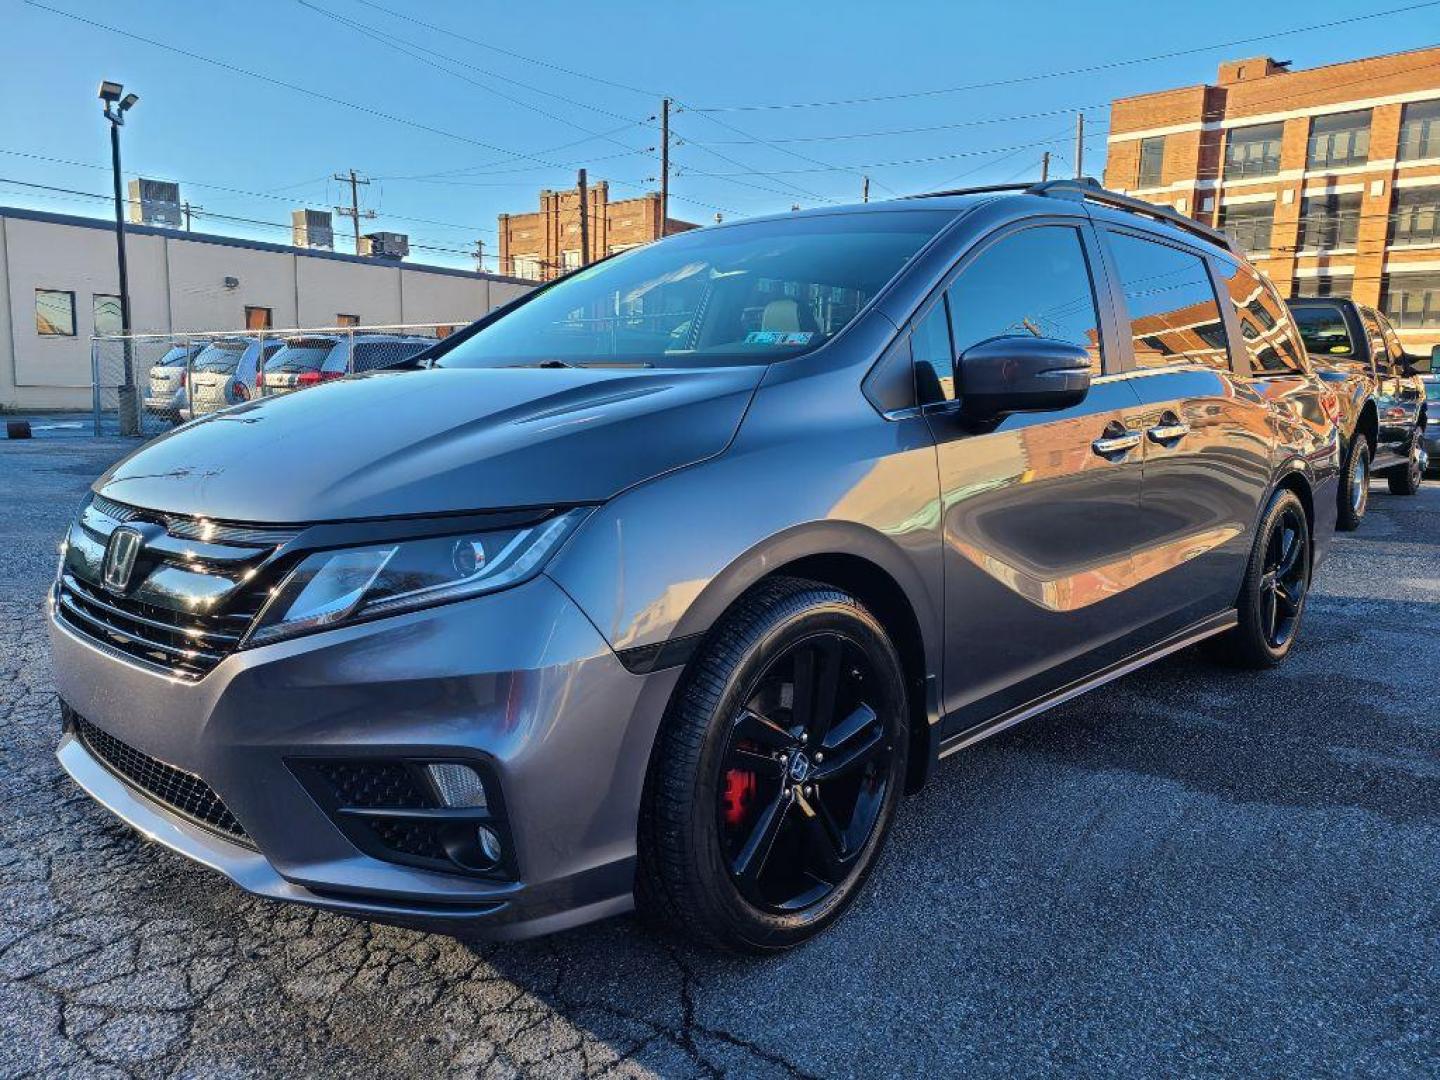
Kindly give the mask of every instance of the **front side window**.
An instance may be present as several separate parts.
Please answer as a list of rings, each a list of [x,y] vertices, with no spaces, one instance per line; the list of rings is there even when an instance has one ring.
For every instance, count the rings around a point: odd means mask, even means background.
[[[1287,317],[1283,304],[1261,278],[1249,267],[1220,261],[1221,274],[1240,325],[1242,340],[1249,356],[1251,375],[1295,373],[1305,370],[1301,357],[1302,345],[1295,340],[1294,326]]]
[[[1397,160],[1405,161],[1434,158],[1440,158],[1440,99],[1406,104],[1403,109]]]
[[[1221,206],[1220,226],[1244,252],[1250,253],[1270,251],[1275,209],[1274,200],[1268,200],[1263,202]]]
[[[1382,281],[1385,313],[1394,326],[1411,329],[1440,327],[1440,273],[1388,274]]]
[[[1140,146],[1137,187],[1146,188],[1160,185],[1162,178],[1165,140],[1163,136],[1142,139]]]
[[[76,335],[75,314],[75,295],[72,291],[36,289],[35,297],[36,332],[41,336],[53,336],[72,337]]]
[[[1314,169],[1341,168],[1367,163],[1368,158],[1371,111],[1367,109],[1353,112],[1314,117],[1312,121],[1307,151],[1307,168]]]
[[[533,366],[549,362],[571,365],[690,367],[766,364],[807,353],[833,339],[930,239],[954,219],[948,210],[897,211],[801,216],[694,230],[581,269],[478,331],[435,361],[441,367]]]
[[[1429,244],[1440,242],[1440,187],[1398,189],[1396,195],[1394,224],[1392,234],[1392,243],[1398,245]]]
[[[1224,175],[1226,179],[1269,176],[1279,173],[1283,126],[1282,122],[1232,129],[1229,133],[1226,144]]]
[[[123,333],[123,320],[120,296],[105,294],[92,294],[92,308],[94,331],[95,335],[111,335]]]
[[[922,404],[954,400],[954,350],[951,338],[945,297],[941,296],[916,324],[911,336],[912,361],[915,367],[918,398]]]
[[[1101,374],[1102,362],[1098,314],[1088,265],[1079,231],[1069,226],[1039,226],[1010,233],[989,246],[970,262],[947,292],[954,343],[954,355],[961,355],[972,346],[997,337],[1028,336],[1052,339],[1082,346],[1090,353],[1092,374]]]
[[[1362,197],[1359,191],[1301,199],[1300,246],[1302,250],[1319,251],[1356,247]]]
[[[1205,260],[1193,253],[1127,234],[1108,232],[1108,241],[1114,256],[1126,302],[1136,365],[1142,369],[1194,364],[1227,370],[1230,363],[1223,321]]]

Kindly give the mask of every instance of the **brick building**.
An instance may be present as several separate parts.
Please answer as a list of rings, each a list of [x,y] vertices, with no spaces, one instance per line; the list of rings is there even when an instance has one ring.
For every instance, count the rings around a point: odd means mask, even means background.
[[[1440,342],[1440,47],[1302,70],[1264,56],[1221,63],[1216,82],[1112,101],[1105,182],[1108,187],[1171,206],[1202,221],[1226,229],[1288,296],[1343,295],[1387,311],[1412,352]]]
[[[541,190],[539,212],[499,215],[500,268],[507,274],[533,280],[549,280],[581,264],[580,200],[578,188],[563,191]],[[611,202],[606,180],[588,187],[590,261],[676,233],[700,227],[671,217],[662,233],[660,199],[657,193]]]

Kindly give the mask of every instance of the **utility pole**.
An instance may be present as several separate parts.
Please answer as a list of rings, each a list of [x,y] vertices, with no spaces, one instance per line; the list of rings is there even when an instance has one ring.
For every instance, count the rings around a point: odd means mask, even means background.
[[[1076,122],[1075,156],[1076,179],[1084,178],[1083,160],[1084,146],[1084,134],[1085,120],[1083,112],[1077,113]]]
[[[203,207],[194,206],[187,201],[182,204],[182,211],[184,219],[184,229],[188,232],[192,230],[192,214],[203,211]]]
[[[660,228],[660,238],[664,237],[668,230],[670,119],[671,101],[668,97],[662,100],[661,121],[661,137],[660,204],[661,217]]]
[[[868,175],[862,176],[862,202],[868,203],[869,199],[870,179]]]
[[[1042,156],[1042,171],[1041,182],[1047,181],[1049,177],[1050,155],[1050,151],[1045,151]]]
[[[588,266],[590,259],[589,220],[587,177],[586,168],[579,168],[577,182],[579,202],[580,266]]]
[[[484,243],[483,239],[477,239],[475,246],[474,257],[476,261],[477,271],[484,272]]]
[[[352,219],[356,255],[360,254],[360,222],[362,218],[373,219],[377,216],[374,210],[359,210],[358,187],[362,185],[368,186],[371,181],[367,178],[361,178],[352,167],[347,174],[333,174],[332,179],[349,184],[351,192],[350,207],[335,207],[336,213],[343,217],[348,217]]]

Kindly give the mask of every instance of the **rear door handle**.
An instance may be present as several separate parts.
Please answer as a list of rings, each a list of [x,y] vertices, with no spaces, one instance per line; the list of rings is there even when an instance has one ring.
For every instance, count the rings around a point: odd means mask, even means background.
[[[1176,417],[1149,428],[1146,433],[1151,441],[1163,445],[1177,442],[1190,432],[1190,426]]]
[[[1122,454],[1140,445],[1142,437],[1138,431],[1127,430],[1120,434],[1098,438],[1092,442],[1092,450],[1098,455],[1104,457],[1110,457]]]

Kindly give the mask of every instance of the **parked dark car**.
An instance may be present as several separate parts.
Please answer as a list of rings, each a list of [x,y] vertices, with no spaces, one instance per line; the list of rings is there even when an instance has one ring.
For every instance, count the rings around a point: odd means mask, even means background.
[[[102,475],[68,536],[50,605],[54,668],[65,723],[58,758],[84,790],[141,831],[262,895],[369,918],[494,939],[546,933],[638,907],[694,939],[762,953],[806,941],[845,912],[874,866],[903,794],[921,789],[938,760],[1140,666],[1201,641],[1227,663],[1260,670],[1282,663],[1296,645],[1312,574],[1332,541],[1339,465],[1334,394],[1313,373],[1283,300],[1220,235],[1172,212],[1071,180],[795,213],[687,232],[619,255],[542,287],[452,336],[410,365],[230,408],[147,445]]]
[[[1318,375],[1335,386],[1341,408],[1342,470],[1337,527],[1348,531],[1359,526],[1368,504],[1369,479],[1373,475],[1385,477],[1392,494],[1412,495],[1418,492],[1426,468],[1425,434],[1428,410],[1420,373],[1430,369],[1430,358],[1407,354],[1386,317],[1373,309],[1344,298],[1307,298],[1288,300]]]
[[[435,339],[409,335],[358,333],[357,334],[309,335],[288,339],[282,348],[267,359],[263,367],[263,393],[267,396],[277,396],[352,374],[396,366],[433,345]]]

